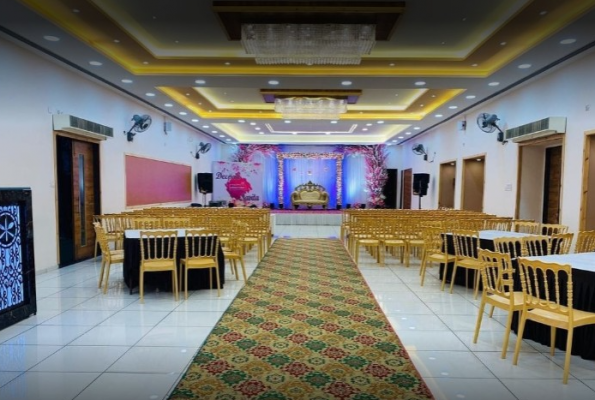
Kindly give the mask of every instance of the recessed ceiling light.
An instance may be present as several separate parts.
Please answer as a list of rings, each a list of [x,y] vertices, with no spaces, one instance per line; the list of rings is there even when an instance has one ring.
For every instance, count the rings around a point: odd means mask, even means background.
[[[500,43],[501,46],[505,46],[507,43],[508,42],[504,41]]]
[[[226,141],[231,141],[231,139],[229,138],[227,138]]]
[[[200,79],[195,80],[195,83],[198,84],[205,84],[206,82],[207,81]]]
[[[478,67],[479,64],[475,63],[470,65],[473,67]]]
[[[256,125],[256,123],[254,122],[250,122],[251,127],[252,126]]]
[[[179,43],[179,40],[177,40],[173,41],[177,44]]]
[[[351,81],[343,81],[342,80],[341,85],[345,86],[349,86],[353,84],[352,83]]]
[[[210,131],[214,134],[217,134],[219,132],[216,130]]]
[[[476,161],[480,162],[483,160],[481,158],[477,158]]]
[[[367,123],[366,126],[371,126],[374,124],[371,123]]]
[[[417,126],[412,129],[416,130],[418,130],[422,129],[418,126]]]
[[[244,123],[246,121],[241,119],[237,121],[240,123]]]
[[[199,122],[199,119],[192,119],[191,121],[197,123],[195,122]]]
[[[259,132],[259,135],[264,135],[264,132]]]
[[[393,143],[395,143],[399,141],[395,139],[396,140],[392,140]]]
[[[418,86],[422,86],[426,84],[426,82],[424,81],[419,81],[415,82],[415,85]]]
[[[392,67],[396,65],[394,63],[390,63],[390,64],[388,65]]]
[[[128,84],[133,83],[133,80],[129,79],[122,79],[121,82],[124,83]]]
[[[328,135],[331,135],[331,132],[327,132],[324,134]]]
[[[184,116],[187,115],[187,112],[181,111],[180,110],[179,114]]]
[[[379,120],[378,122],[377,120],[377,124],[382,124],[385,122],[383,120]]]
[[[120,40],[116,39],[114,39],[113,42],[116,43],[120,43]]]
[[[187,93],[184,95],[189,96],[190,96],[190,93]]]
[[[545,10],[541,11],[539,14],[539,15],[543,16],[547,14],[548,12]]]
[[[226,62],[225,61],[224,65],[228,66],[232,64],[230,62]]]
[[[404,137],[402,136],[398,136],[398,139],[404,139]]]
[[[362,131],[368,131],[368,128],[362,128]]]
[[[440,118],[444,116],[441,114],[435,114],[436,119],[437,118]]]
[[[297,135],[297,132],[292,132],[293,135]]]
[[[209,125],[204,125],[201,127],[206,129],[210,127]]]
[[[561,41],[560,40],[560,44],[566,45],[568,44],[572,44],[576,42],[576,39],[572,38],[568,38],[570,39],[565,39]]]
[[[164,106],[167,107],[173,107],[173,104],[169,103],[165,103]]]
[[[291,120],[285,120],[284,123],[289,124],[291,123]]]
[[[72,9],[72,12],[75,13],[79,13],[80,11],[81,10],[74,8],[76,9]]]
[[[147,94],[146,92],[146,96],[150,97],[154,97],[155,95],[155,93],[148,92]]]
[[[405,135],[411,135],[411,132],[405,132]]]
[[[60,38],[56,36],[50,35],[46,35],[42,37],[48,41],[55,42],[60,41]]]
[[[96,61],[90,61],[89,64],[95,66],[99,66],[103,65],[102,62]]]
[[[150,63],[148,61],[144,61],[143,63],[144,65],[148,65]]]
[[[527,69],[531,67],[533,65],[531,64],[525,63],[527,64],[521,64],[517,67],[520,69]]]
[[[219,135],[220,138],[224,138],[226,136],[224,135]]]
[[[273,85],[278,85],[279,83],[279,81],[275,80],[270,80],[269,79],[268,84]]]
[[[453,110],[458,108],[458,106],[454,105],[448,107],[449,109],[453,109]]]
[[[262,129],[259,127],[255,127],[255,131],[256,130],[258,131]]]
[[[501,83],[499,82],[495,82],[497,81],[488,83],[488,86],[493,86],[491,87],[497,86]]]
[[[339,121],[333,120],[329,122],[332,124],[337,124],[338,122]]]
[[[470,95],[466,96],[466,99],[474,99],[477,97],[474,95]]]

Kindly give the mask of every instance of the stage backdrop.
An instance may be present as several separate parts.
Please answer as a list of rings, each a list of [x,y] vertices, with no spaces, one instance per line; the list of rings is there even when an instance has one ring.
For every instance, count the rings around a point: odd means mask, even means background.
[[[246,206],[255,205],[262,208],[263,202],[263,179],[264,181],[263,166],[261,163],[246,163],[217,161],[213,163],[213,200],[218,201],[226,201],[229,203],[233,203],[237,206]]]

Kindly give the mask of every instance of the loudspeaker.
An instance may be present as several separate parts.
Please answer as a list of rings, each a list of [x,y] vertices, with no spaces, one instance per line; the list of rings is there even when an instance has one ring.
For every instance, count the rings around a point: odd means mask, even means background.
[[[423,196],[427,195],[427,191],[429,183],[430,177],[429,173],[414,173],[413,176],[413,195]]]
[[[210,206],[208,207],[223,207],[223,202],[221,201],[209,201],[208,205]]]
[[[342,209],[342,205],[341,204],[337,204],[336,207],[337,210],[341,210]]]
[[[212,193],[213,191],[213,174],[211,173],[197,173],[197,181],[199,192],[204,193]]]

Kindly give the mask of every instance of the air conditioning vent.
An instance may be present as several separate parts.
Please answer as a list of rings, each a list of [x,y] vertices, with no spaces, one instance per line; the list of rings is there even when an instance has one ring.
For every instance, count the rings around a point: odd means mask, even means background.
[[[550,117],[536,121],[513,128],[505,130],[505,140],[510,140],[514,142],[520,142],[536,138],[557,134],[562,134],[566,132],[566,117]]]
[[[64,114],[53,114],[53,129],[59,131],[63,131],[80,135],[100,140],[104,140],[108,137],[113,137],[113,128],[70,115]]]

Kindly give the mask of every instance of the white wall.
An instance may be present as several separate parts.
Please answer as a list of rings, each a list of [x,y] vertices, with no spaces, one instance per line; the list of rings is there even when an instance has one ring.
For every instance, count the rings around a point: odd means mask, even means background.
[[[518,145],[512,142],[504,145],[496,141],[496,133],[486,134],[478,128],[475,121],[480,112],[496,113],[504,122],[503,129],[521,125],[550,116],[567,116],[567,129],[564,149],[562,198],[561,203],[561,223],[569,226],[571,232],[578,231],[581,194],[582,160],[584,141],[584,132],[595,128],[595,50],[591,50],[549,72],[467,112],[465,116],[460,116],[403,145],[398,163],[399,170],[411,167],[414,172],[429,172],[433,181],[438,176],[440,163],[454,159],[459,160],[486,153],[486,182],[484,198],[484,212],[506,216],[514,216],[516,201]],[[435,163],[428,163],[411,151],[413,144],[418,142],[429,148],[430,155],[436,150]],[[423,198],[422,208],[436,208],[438,203],[436,185],[431,184],[427,198]],[[455,208],[460,208],[462,168],[458,168]],[[462,133],[457,130],[457,122],[467,119],[467,130]],[[512,184],[513,191],[505,191],[507,184]],[[468,101],[462,98],[461,103]]]
[[[55,178],[55,152],[52,113],[69,114],[114,128],[114,137],[100,143],[101,187],[101,204],[103,213],[118,212],[125,209],[125,190],[124,155],[129,154],[191,165],[194,173],[211,171],[212,161],[221,159],[223,145],[181,123],[168,119],[172,124],[172,130],[166,135],[163,128],[164,116],[160,112],[124,95],[114,89],[95,82],[86,77],[0,37],[0,164],[0,187],[32,187],[33,205],[36,271],[43,271],[57,266],[58,256]],[[135,114],[150,114],[154,122],[147,131],[137,134],[132,142],[128,142],[124,134],[132,125],[131,117]],[[213,145],[211,151],[196,160],[190,153],[200,141],[209,141]],[[202,201],[202,197],[194,191],[193,200]]]

